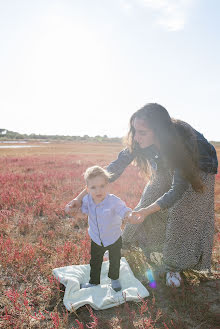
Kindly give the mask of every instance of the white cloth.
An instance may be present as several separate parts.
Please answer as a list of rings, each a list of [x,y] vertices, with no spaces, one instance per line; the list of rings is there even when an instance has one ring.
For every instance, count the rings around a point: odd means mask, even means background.
[[[123,303],[126,301],[140,301],[140,297],[143,298],[149,296],[149,292],[133,274],[125,258],[122,256],[120,266],[120,274],[119,279],[123,290],[116,292],[111,288],[111,281],[108,276],[109,261],[104,261],[102,265],[100,285],[94,287],[81,289],[79,284],[89,282],[90,276],[90,264],[82,265],[74,265],[53,269],[53,275],[66,287],[63,302],[67,310],[75,310],[84,305],[88,304],[95,310],[105,309],[113,307]]]

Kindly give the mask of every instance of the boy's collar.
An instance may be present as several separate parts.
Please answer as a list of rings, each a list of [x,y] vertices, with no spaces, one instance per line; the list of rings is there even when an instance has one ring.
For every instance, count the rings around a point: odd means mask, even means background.
[[[105,202],[108,198],[110,194],[108,192],[106,195],[104,199],[100,202],[96,204],[93,199],[90,193],[88,193],[90,199],[92,203],[96,206],[100,205]]]

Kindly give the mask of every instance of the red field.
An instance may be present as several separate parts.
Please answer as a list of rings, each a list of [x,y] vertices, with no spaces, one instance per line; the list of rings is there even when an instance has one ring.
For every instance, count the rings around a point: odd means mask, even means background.
[[[219,261],[219,235],[218,228],[220,221],[220,173],[216,177],[216,227],[215,242],[213,250],[213,274],[209,276],[197,274],[192,271],[185,273],[183,289],[172,289],[165,287],[163,281],[159,282],[157,290],[153,290],[145,283],[151,296],[141,303],[128,303],[113,309],[102,311],[92,311],[84,307],[72,313],[67,313],[62,303],[63,293],[62,288],[54,279],[51,273],[53,268],[75,264],[81,264],[88,263],[90,258],[90,243],[87,233],[86,221],[76,222],[65,215],[63,211],[65,204],[69,201],[83,189],[84,185],[82,174],[88,166],[96,164],[104,166],[114,159],[122,147],[117,144],[92,144],[58,143],[45,144],[35,143],[39,147],[18,149],[0,149],[0,287],[1,291],[0,304],[0,328],[7,328],[151,328],[190,328],[217,329],[217,307],[218,285],[219,281],[216,273]],[[132,208],[137,204],[145,183],[138,174],[135,167],[129,166],[121,178],[111,185],[113,193],[119,196]],[[135,275],[139,258],[140,268],[143,263],[143,255],[129,253],[128,260]],[[128,179],[135,175],[135,180]]]

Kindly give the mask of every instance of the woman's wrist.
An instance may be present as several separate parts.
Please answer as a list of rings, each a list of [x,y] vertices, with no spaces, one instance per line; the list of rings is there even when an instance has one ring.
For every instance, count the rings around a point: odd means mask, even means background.
[[[145,208],[144,207],[144,212],[146,215],[147,216],[152,214],[156,212],[161,210],[160,206],[156,203],[154,203],[149,206]]]
[[[71,205],[72,207],[73,203],[77,203],[75,202],[79,203],[80,202],[77,198],[77,197],[73,199],[69,202],[70,207]]]

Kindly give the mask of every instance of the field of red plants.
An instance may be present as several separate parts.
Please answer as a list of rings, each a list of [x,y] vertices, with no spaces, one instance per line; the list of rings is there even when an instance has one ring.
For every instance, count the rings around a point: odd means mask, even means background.
[[[95,311],[85,306],[74,312],[66,312],[62,301],[64,287],[57,282],[52,275],[52,269],[63,266],[88,263],[90,258],[90,242],[87,231],[86,221],[76,221],[65,215],[63,210],[66,203],[85,187],[82,174],[88,166],[96,164],[104,166],[116,157],[121,148],[120,144],[92,144],[58,143],[44,144],[36,143],[34,148],[12,149],[0,149],[0,313],[0,328],[11,328],[15,329],[30,328],[106,328],[149,328],[182,329],[187,328],[213,329],[217,328],[218,293],[219,281],[217,273],[219,261],[220,188],[220,173],[216,177],[216,231],[213,252],[213,262],[212,274],[190,272],[184,273],[184,285],[179,289],[171,289],[166,287],[162,279],[157,283],[157,289],[150,288],[146,282],[142,282],[150,292],[150,297],[138,303],[126,303],[118,307],[103,311]],[[119,196],[132,208],[136,205],[146,182],[139,176],[135,167],[129,166],[121,178],[111,185],[113,193]],[[139,252],[133,251],[126,257],[134,273],[138,275],[138,270],[145,264],[144,256]],[[135,176],[135,180],[130,180],[129,176]]]

